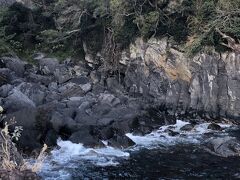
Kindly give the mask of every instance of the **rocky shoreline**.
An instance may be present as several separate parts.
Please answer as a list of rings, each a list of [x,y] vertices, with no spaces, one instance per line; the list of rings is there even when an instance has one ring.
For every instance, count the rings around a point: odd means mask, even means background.
[[[33,62],[29,63],[17,57],[0,57],[0,91],[1,101],[0,105],[4,108],[6,117],[1,123],[1,128],[14,117],[16,122],[15,126],[23,126],[23,132],[17,144],[18,150],[31,154],[40,150],[43,144],[47,144],[50,148],[55,147],[58,139],[69,140],[75,143],[81,143],[86,147],[100,148],[106,145],[122,149],[136,144],[125,134],[130,132],[140,136],[150,133],[161,126],[175,124],[177,119],[185,120],[191,123],[183,127],[181,131],[191,131],[195,125],[204,122],[229,122],[238,124],[240,104],[239,80],[240,76],[240,55],[236,53],[220,54],[215,53],[211,55],[201,54],[191,59],[187,58],[169,43],[167,39],[158,40],[152,39],[147,43],[139,39],[124,52],[123,51],[118,70],[114,72],[105,67],[100,53],[95,55],[85,48],[85,60],[79,61],[70,58],[61,63],[55,58],[49,58],[46,54],[38,53],[33,56]],[[225,157],[237,155],[239,142],[226,137],[225,139],[214,139],[208,143],[209,152]],[[6,179],[14,177],[36,179],[36,174],[29,171],[5,171],[0,173]],[[209,129],[221,131],[216,123],[209,124]],[[168,129],[168,135],[175,136],[176,132]],[[19,157],[17,151],[12,157]]]
[[[93,54],[85,48],[85,60],[79,61],[70,58],[61,63],[55,58],[50,58],[40,52],[33,56],[33,62],[29,63],[16,57],[0,57],[0,86],[1,106],[5,109],[6,121],[15,116],[16,126],[23,126],[22,136],[17,144],[20,149],[29,152],[41,148],[45,142],[49,147],[54,147],[58,138],[69,140],[75,143],[81,143],[88,147],[101,147],[105,146],[102,141],[107,141],[110,146],[124,148],[134,145],[134,142],[124,134],[131,132],[142,135],[149,133],[153,130],[167,124],[175,124],[176,119],[185,119],[193,123],[203,120],[221,122],[224,118],[236,120],[240,117],[240,94],[238,90],[240,86],[240,54],[231,52],[223,54],[212,53],[212,55],[200,54],[193,58],[188,58],[171,44],[166,38],[161,40],[150,39],[147,43],[139,39],[122,53],[118,70],[113,72],[105,67],[102,58],[101,53]]]

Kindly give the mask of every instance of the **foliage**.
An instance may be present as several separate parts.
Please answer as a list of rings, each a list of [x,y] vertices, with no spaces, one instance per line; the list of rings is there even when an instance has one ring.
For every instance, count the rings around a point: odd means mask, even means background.
[[[94,53],[104,50],[106,55],[112,52],[114,56],[118,54],[117,51],[127,47],[137,36],[141,36],[147,39],[153,36],[158,37],[169,36],[179,43],[185,44],[190,37],[195,37],[193,42],[186,48],[191,50],[190,55],[199,52],[205,46],[213,46],[222,49],[222,42],[226,42],[216,30],[217,27],[221,32],[236,39],[240,39],[240,0],[136,0],[132,1],[120,0],[48,0],[42,1],[32,0],[33,8],[28,8],[17,3],[11,6],[1,19],[0,34],[0,39],[6,43],[12,48],[21,52],[24,49],[31,49],[34,51],[44,51],[48,53],[57,53],[63,50],[67,54],[72,53],[74,48],[74,54],[82,53],[83,43],[87,41],[87,47]],[[8,38],[5,37],[10,35],[15,35]],[[115,58],[109,55],[110,59]]]

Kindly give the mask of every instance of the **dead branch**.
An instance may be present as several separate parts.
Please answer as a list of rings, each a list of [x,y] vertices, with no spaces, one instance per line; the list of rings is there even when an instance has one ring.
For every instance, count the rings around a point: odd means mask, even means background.
[[[222,38],[227,40],[228,44],[224,43],[221,43],[222,45],[227,47],[231,49],[235,52],[236,52],[240,53],[240,46],[239,41],[238,39],[238,44],[235,39],[231,37],[220,31],[221,30],[217,28],[215,29],[222,37]]]

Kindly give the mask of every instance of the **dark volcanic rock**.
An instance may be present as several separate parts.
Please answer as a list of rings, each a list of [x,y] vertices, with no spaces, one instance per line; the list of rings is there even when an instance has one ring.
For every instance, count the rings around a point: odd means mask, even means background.
[[[55,58],[43,58],[38,60],[38,65],[40,70],[43,75],[53,75],[55,71],[59,65],[59,61]]]
[[[163,132],[169,133],[167,134],[170,136],[176,136],[180,134],[179,132],[176,132],[172,130],[168,129]]]
[[[57,140],[59,137],[58,133],[57,132],[53,130],[49,130],[46,135],[44,142],[48,147],[53,147],[57,145]]]
[[[10,69],[10,70],[15,72],[17,76],[18,75],[20,77],[22,77],[24,75],[25,71],[25,67],[26,63],[23,61],[17,58],[7,57],[2,57],[1,60],[4,64],[5,63],[6,68]]]
[[[82,143],[84,146],[89,147],[104,147],[104,144],[96,137],[95,137],[91,134],[92,128],[89,126],[84,126],[78,130],[78,132],[73,133],[69,139],[71,141],[74,143]]]
[[[15,88],[10,92],[8,97],[4,99],[4,107],[9,113],[12,112],[17,111],[23,109],[29,109],[34,108],[36,107],[35,103],[19,90]]]
[[[219,124],[211,123],[208,127],[208,129],[215,130],[219,131],[222,130],[221,126],[217,125]]]
[[[6,98],[11,90],[13,89],[13,86],[9,84],[5,84],[7,85],[2,85],[0,88],[0,96],[4,98]]]
[[[30,112],[29,118],[24,125],[27,130],[23,137],[35,140],[37,144],[30,144],[26,141],[21,143],[33,148],[46,140],[50,144],[54,144],[58,135],[66,138],[70,138],[76,142],[82,142],[90,146],[97,145],[102,140],[108,140],[114,147],[127,147],[133,144],[124,134],[130,132],[142,135],[146,134],[162,126],[176,123],[176,118],[185,119],[207,119],[223,117],[239,119],[240,115],[240,82],[240,62],[240,55],[236,53],[227,53],[199,54],[191,59],[187,57],[181,52],[171,47],[167,37],[160,40],[151,39],[147,42],[137,39],[125,53],[124,59],[120,59],[119,69],[115,72],[104,68],[100,60],[96,65],[93,61],[91,69],[86,62],[71,62],[59,63],[57,59],[49,58],[40,54],[35,60],[39,66],[32,65],[15,58],[1,58],[0,67],[0,96],[1,104],[8,115],[16,115],[19,122],[24,121],[21,119],[28,118],[26,110],[37,109],[45,109],[35,120]],[[194,127],[193,122],[181,128],[182,131],[191,131]],[[212,124],[207,128],[215,130],[222,130],[217,124]],[[172,136],[178,135],[169,129],[168,134]],[[91,54],[86,54],[88,61]],[[86,126],[87,130],[81,129]],[[88,136],[83,136],[84,132]]]
[[[224,137],[222,138],[214,138],[210,140],[206,143],[206,150],[213,154],[224,157],[235,156],[239,156],[240,150],[240,143],[237,139],[230,137]]]
[[[160,126],[174,124],[176,123],[176,118],[175,116],[168,113],[167,111],[163,110],[161,112],[161,108],[148,108],[148,109],[140,113],[139,114],[137,117],[135,117],[132,123],[131,128],[135,134],[140,134],[142,135],[150,133],[151,131],[160,127]]]
[[[23,130],[21,133],[21,135],[18,142],[17,142],[19,147],[22,149],[33,150],[42,147],[40,143],[40,138],[42,134],[42,133],[38,127],[37,117],[38,111],[37,113],[37,109],[33,108],[29,108],[27,109],[22,109],[18,111],[7,115],[7,119],[11,120],[13,117],[16,122],[14,125],[15,126],[20,126],[24,129]]]
[[[124,149],[135,145],[135,144],[130,138],[125,135],[114,135],[114,137],[112,137],[112,138],[108,140],[109,145],[116,148]]]
[[[17,88],[31,100],[36,104],[36,106],[43,104],[43,103],[46,93],[45,93],[47,89],[45,88],[47,87],[38,84],[32,83],[21,83]]]
[[[192,131],[194,129],[194,125],[192,124],[186,124],[188,125],[185,125],[179,129],[182,131]]]

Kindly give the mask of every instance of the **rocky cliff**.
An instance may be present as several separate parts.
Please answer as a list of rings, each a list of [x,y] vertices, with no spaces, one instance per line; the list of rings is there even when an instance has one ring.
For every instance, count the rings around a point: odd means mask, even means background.
[[[240,85],[239,81],[240,75],[240,53],[228,52],[222,54],[213,52],[210,54],[199,54],[192,58],[187,57],[175,47],[170,44],[167,39],[158,40],[154,39],[150,39],[147,43],[139,39],[131,46],[129,51],[124,53],[123,63],[126,67],[125,80],[125,85],[127,89],[135,88],[136,92],[149,99],[150,96],[156,103],[165,105],[170,109],[174,110],[174,112],[182,113],[194,110],[205,113],[206,116],[211,117],[216,117],[239,118],[240,100],[239,102],[240,94],[239,89]]]
[[[221,54],[213,52],[209,54],[199,54],[192,58],[187,57],[175,46],[170,43],[168,38],[159,40],[151,39],[147,42],[137,39],[128,49],[121,53],[120,63],[114,73],[105,66],[106,61],[101,55],[101,51],[94,55],[85,45],[85,61],[76,61],[70,58],[61,63],[56,58],[49,58],[45,55],[40,53],[35,55],[33,64],[23,61],[16,57],[2,57],[0,73],[1,81],[0,93],[1,97],[1,104],[5,109],[8,118],[16,117],[17,125],[23,126],[24,131],[18,143],[20,147],[29,150],[41,148],[41,143],[46,143],[50,146],[54,146],[59,136],[77,143],[82,143],[86,146],[97,147],[104,146],[102,140],[108,141],[109,145],[120,148],[127,147],[134,144],[124,133],[133,132],[140,134],[145,134],[162,125],[175,123],[177,118],[183,118],[189,121],[211,120],[220,121],[224,118],[239,119],[240,97],[239,86],[240,70],[240,55],[233,52]]]

